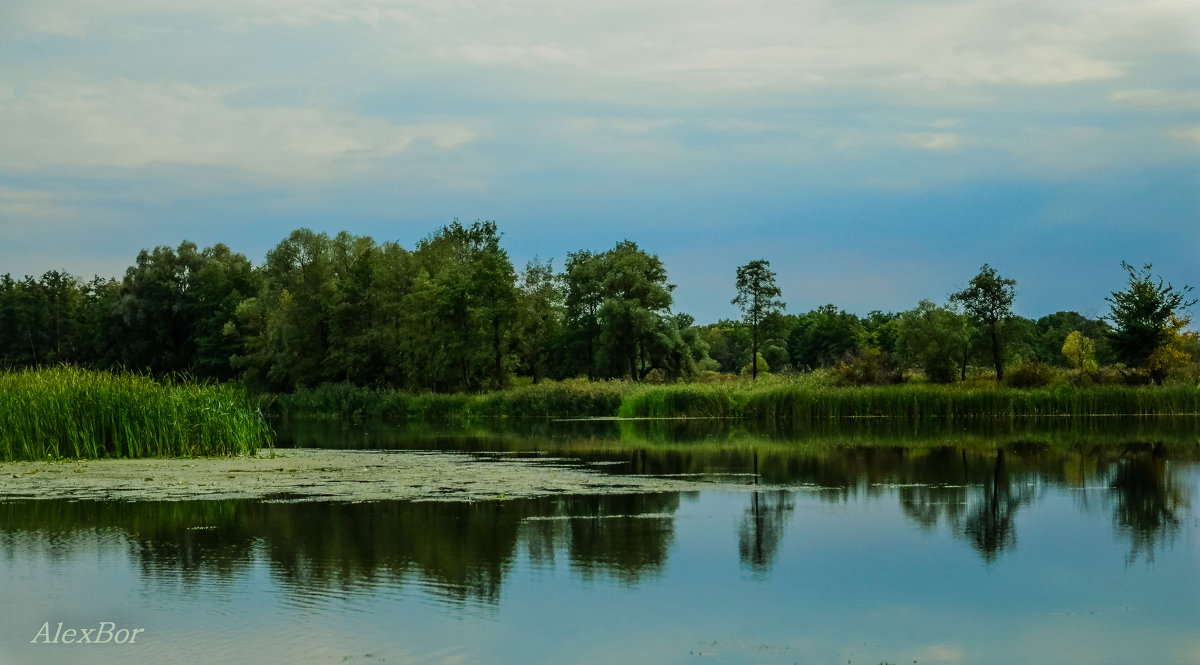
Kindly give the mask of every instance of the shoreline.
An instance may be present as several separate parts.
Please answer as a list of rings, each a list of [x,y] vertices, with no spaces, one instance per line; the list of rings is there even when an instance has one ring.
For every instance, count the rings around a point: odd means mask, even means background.
[[[252,499],[275,501],[325,501],[356,502],[398,500],[419,501],[475,501],[526,498],[550,495],[629,494],[761,487],[642,476],[616,476],[585,468],[565,456],[534,459],[446,452],[307,449],[260,450],[256,455],[212,458],[163,458],[0,462],[0,501],[37,499],[156,501]]]

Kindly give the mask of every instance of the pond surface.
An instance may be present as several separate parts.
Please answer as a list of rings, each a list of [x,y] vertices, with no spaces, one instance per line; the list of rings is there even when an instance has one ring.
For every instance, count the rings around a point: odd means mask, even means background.
[[[566,497],[468,503],[72,502],[53,500],[0,502],[0,664],[53,663],[851,663],[1200,663],[1200,455],[1189,425],[1161,436],[1129,435],[1129,443],[1090,446],[1087,431],[1046,434],[1081,437],[1075,444],[1047,446],[1030,433],[934,433],[920,445],[899,446],[886,438],[859,446],[800,446],[757,433],[715,433],[702,440],[633,431],[645,445],[623,450],[608,434],[413,432],[386,427],[305,426],[287,434],[295,444],[353,447],[363,438],[380,447],[441,447],[476,455],[564,455],[602,472],[742,478],[747,490]],[[98,636],[142,629],[132,643],[63,644],[66,629]]]

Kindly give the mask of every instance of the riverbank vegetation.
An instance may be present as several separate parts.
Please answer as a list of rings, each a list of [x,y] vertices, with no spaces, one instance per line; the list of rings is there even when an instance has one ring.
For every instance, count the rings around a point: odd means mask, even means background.
[[[188,381],[157,380],[143,374],[101,372],[62,366],[57,368],[0,372],[0,460],[61,458],[164,457],[250,453],[271,442],[271,433],[261,415],[252,407],[243,390],[231,385],[201,384]]]
[[[375,418],[435,422],[459,422],[490,418],[736,418],[764,422],[811,425],[843,419],[888,418],[914,422],[942,419],[1089,416],[1192,416],[1200,414],[1200,388],[1181,384],[1167,386],[1077,385],[1066,380],[1038,388],[1013,388],[991,381],[968,385],[907,384],[884,386],[840,386],[834,373],[819,372],[786,376],[774,375],[758,380],[721,380],[719,375],[709,375],[711,381],[655,385],[626,381],[548,381],[484,393],[410,393],[389,389],[374,389],[346,384],[330,384],[275,396],[270,409],[281,417]]]
[[[201,249],[191,242],[141,252],[120,281],[98,277],[88,282],[56,270],[35,278],[0,277],[0,368],[46,367],[64,363],[100,370],[125,368],[161,377],[182,373],[203,380],[238,382],[254,393],[281,395],[289,410],[378,411],[415,417],[454,412],[568,416],[630,413],[798,413],[795,404],[828,403],[817,411],[847,415],[852,404],[885,412],[959,413],[959,406],[918,407],[913,404],[970,404],[992,412],[1071,411],[1086,403],[1107,411],[1118,398],[1070,398],[1068,407],[1045,395],[1135,395],[1145,401],[1142,391],[1109,391],[1109,385],[1196,386],[1200,379],[1200,340],[1190,327],[1188,291],[1124,263],[1129,287],[1103,297],[1112,307],[1103,319],[1064,310],[1033,319],[1012,312],[1018,285],[986,264],[964,290],[896,312],[849,313],[830,303],[804,313],[789,313],[768,262],[751,260],[730,277],[728,294],[744,316],[702,325],[674,309],[667,269],[658,257],[626,239],[606,250],[570,252],[558,271],[551,261],[532,261],[520,271],[510,261],[496,223],[453,221],[410,248],[344,232],[332,236],[301,228],[279,242],[258,266],[221,244]],[[739,383],[741,378],[819,385],[826,397],[799,398],[802,391],[750,390]],[[953,385],[955,389],[906,387],[859,394],[848,387]],[[639,387],[680,383],[694,387],[642,391]],[[1038,389],[1019,401],[1009,389]]]

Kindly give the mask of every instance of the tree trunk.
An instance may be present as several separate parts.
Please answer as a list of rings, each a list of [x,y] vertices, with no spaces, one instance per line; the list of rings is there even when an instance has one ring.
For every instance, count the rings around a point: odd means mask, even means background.
[[[1003,365],[1001,357],[1001,351],[998,331],[995,323],[991,327],[991,336],[993,359],[997,377],[997,381],[1003,380]]]
[[[752,355],[751,359],[752,381],[756,381],[757,375],[758,337],[758,325],[756,320],[752,324]]]
[[[500,389],[503,384],[502,353],[501,344],[500,316],[493,316],[493,323],[494,359],[494,381],[496,389]]]

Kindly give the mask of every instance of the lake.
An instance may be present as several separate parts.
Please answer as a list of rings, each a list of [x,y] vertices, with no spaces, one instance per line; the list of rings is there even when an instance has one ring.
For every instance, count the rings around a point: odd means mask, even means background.
[[[145,502],[8,500],[0,508],[0,663],[829,663],[1200,663],[1200,446],[1195,421],[1032,423],[910,426],[867,422],[807,432],[749,430],[735,423],[517,423],[501,428],[401,428],[378,424],[300,423],[280,427],[285,445],[455,450],[480,459],[549,458],[601,473],[694,477],[697,491],[464,502],[295,503],[262,501]]]

